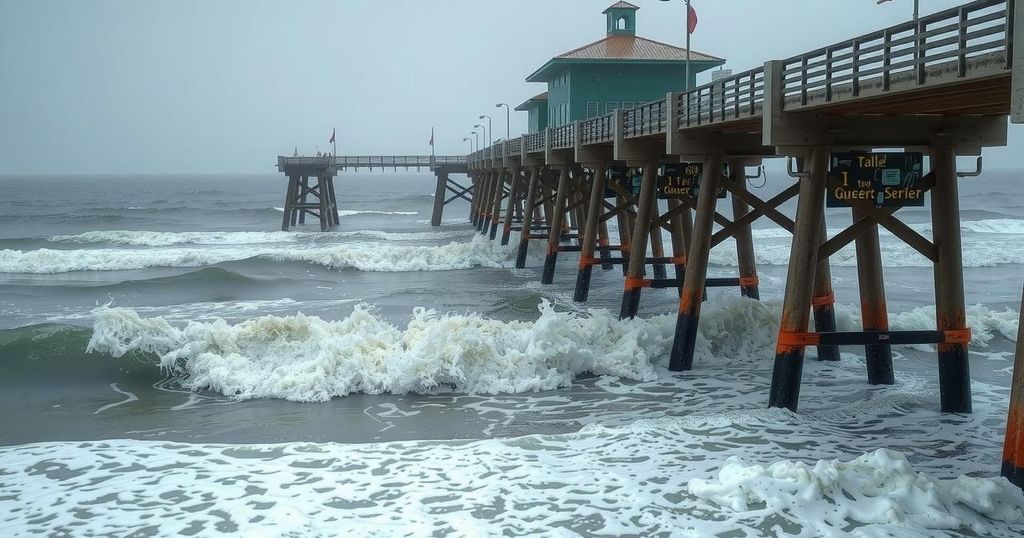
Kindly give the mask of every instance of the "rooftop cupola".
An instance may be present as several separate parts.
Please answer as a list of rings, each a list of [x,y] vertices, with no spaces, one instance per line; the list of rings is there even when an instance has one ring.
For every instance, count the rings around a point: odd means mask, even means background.
[[[636,36],[636,12],[639,7],[624,1],[618,1],[603,12],[607,18],[607,33],[609,36],[618,35]]]

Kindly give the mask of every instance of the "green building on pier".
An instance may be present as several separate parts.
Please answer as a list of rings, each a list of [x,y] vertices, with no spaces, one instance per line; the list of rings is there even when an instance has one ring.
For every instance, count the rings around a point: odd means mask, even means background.
[[[639,7],[620,0],[605,10],[607,35],[602,39],[552,58],[527,78],[528,82],[547,83],[547,91],[518,106],[516,110],[529,112],[529,133],[539,132],[550,126],[555,127],[606,114],[621,108],[631,108],[646,102],[664,98],[667,92],[684,90],[687,49],[636,36],[636,17]],[[691,50],[688,88],[695,87],[697,74],[724,64],[724,59]]]

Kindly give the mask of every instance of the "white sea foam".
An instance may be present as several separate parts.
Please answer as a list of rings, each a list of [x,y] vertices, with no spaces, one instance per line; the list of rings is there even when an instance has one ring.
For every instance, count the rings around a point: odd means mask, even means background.
[[[347,319],[332,323],[304,315],[256,318],[233,326],[221,320],[210,323],[191,323],[179,329],[160,318],[144,319],[131,309],[98,308],[89,350],[119,357],[134,350],[159,354],[161,366],[182,377],[183,386],[193,389],[209,388],[239,398],[280,398],[297,401],[321,401],[355,392],[376,393],[430,392],[449,387],[460,392],[499,393],[551,389],[567,386],[578,373],[590,372],[644,380],[655,379],[652,356],[665,351],[671,330],[665,319],[661,324],[641,321],[620,322],[607,311],[584,317],[556,312],[545,302],[537,322],[503,322],[475,316],[443,315],[417,308],[404,332],[360,305]]]
[[[421,241],[438,240],[465,234],[458,232],[389,232],[378,230],[362,230],[325,233],[316,232],[167,232],[121,230],[93,231],[75,235],[64,235],[49,237],[50,242],[85,244],[90,243],[156,247],[191,244],[202,245],[251,245],[321,241],[339,238],[368,238],[389,241]]]
[[[256,258],[285,262],[306,262],[336,269],[352,268],[364,271],[394,272],[455,270],[476,267],[506,267],[512,250],[478,236],[468,242],[455,242],[438,246],[404,246],[385,243],[350,243],[326,246],[276,246],[138,249],[93,249],[63,250],[41,249],[29,251],[11,250],[0,250],[0,273],[25,273],[46,274],[79,271],[102,271],[140,269],[150,267],[195,267]]]
[[[339,209],[338,212],[340,217],[362,215],[387,215],[406,216],[417,215],[420,213],[416,211],[392,211],[370,210],[349,210]],[[274,207],[273,209],[279,212],[284,212],[284,208],[280,207]]]
[[[340,217],[362,215],[389,215],[410,216],[420,214],[416,211],[389,211],[367,210],[339,210]]]
[[[992,267],[1004,264],[1024,264],[1024,249],[1017,248],[1017,239],[1009,236],[1004,237],[979,235],[978,237],[965,236],[962,241],[963,267]],[[911,247],[903,243],[893,236],[883,235],[880,239],[880,248],[884,267],[932,267],[932,262]],[[786,266],[789,261],[791,241],[787,240],[766,238],[760,242],[755,241],[754,249],[756,262],[761,265]],[[711,252],[710,263],[721,266],[735,267],[737,263],[735,244],[732,240],[727,240]],[[832,255],[829,260],[832,265],[850,267],[856,266],[856,254],[854,245],[850,244]]]
[[[941,480],[916,472],[903,453],[880,449],[847,462],[836,460],[818,462],[812,466],[798,461],[779,461],[767,467],[748,464],[733,456],[720,468],[717,480],[692,479],[687,486],[691,494],[742,515],[743,519],[765,521],[783,514],[807,523],[800,536],[884,536],[899,531],[919,533],[929,530],[952,530],[969,529],[975,533],[987,534],[994,521],[1010,523],[1024,523],[1024,493],[1006,480],[961,476],[952,480]]]
[[[742,450],[758,459],[758,450],[771,450],[774,444],[757,442],[770,425],[753,423],[742,428],[718,427],[699,435],[672,419],[640,422],[624,429],[590,427],[576,434],[467,442],[415,442],[344,445],[335,444],[227,445],[166,443],[125,440],[34,444],[0,449],[0,527],[13,535],[131,535],[177,536],[191,533],[246,536],[496,536],[510,533],[527,536],[715,536],[932,536],[939,530],[1011,537],[1021,535],[1024,495],[1004,480],[963,477],[945,479],[917,472],[900,453],[881,451],[862,456],[849,463],[824,461],[808,466],[796,461],[777,461],[768,468],[725,458]],[[710,439],[725,441],[708,447]]]
[[[580,312],[560,312],[544,301],[537,321],[500,321],[476,315],[441,315],[432,310],[416,309],[404,331],[360,304],[346,319],[331,322],[305,315],[259,317],[234,324],[213,316],[209,322],[190,321],[182,328],[161,317],[144,318],[134,309],[102,307],[94,311],[95,319],[89,351],[120,357],[135,351],[157,354],[160,366],[179,377],[184,387],[194,390],[211,389],[236,398],[276,398],[297,401],[321,401],[354,393],[426,393],[450,390],[462,393],[518,393],[567,387],[579,375],[586,372],[642,381],[656,380],[661,367],[665,367],[675,328],[675,315],[621,321],[607,310],[593,309]],[[718,297],[704,306],[695,351],[696,360],[720,366],[752,366],[772,358],[780,315],[779,301],[760,302],[738,297]],[[1015,338],[1017,314],[1011,311],[997,312],[978,305],[970,308],[968,320],[975,333],[974,347],[985,347],[995,334]],[[934,311],[922,308],[893,316],[893,330],[926,330],[934,326]],[[839,330],[858,330],[859,319],[853,307],[839,307]]]
[[[972,346],[984,348],[998,335],[1014,342],[1017,337],[1020,315],[1011,309],[996,310],[984,305],[978,304],[966,307],[968,327],[972,330]],[[890,330],[898,331],[921,330],[934,330],[936,326],[935,306],[916,307],[910,311],[889,313]],[[850,305],[836,304],[837,323],[839,330],[852,331],[861,330],[861,320],[859,308]]]

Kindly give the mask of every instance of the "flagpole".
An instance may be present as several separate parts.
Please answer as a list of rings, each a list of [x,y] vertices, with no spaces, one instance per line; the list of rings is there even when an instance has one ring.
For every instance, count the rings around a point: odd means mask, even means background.
[[[686,0],[686,55],[685,68],[686,86],[684,91],[688,91],[690,88],[690,71],[691,55],[690,51],[691,47],[690,17],[691,9],[691,4],[690,0]]]

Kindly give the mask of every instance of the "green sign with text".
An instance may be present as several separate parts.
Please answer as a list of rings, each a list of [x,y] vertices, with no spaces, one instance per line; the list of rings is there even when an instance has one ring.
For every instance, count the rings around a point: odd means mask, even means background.
[[[827,188],[827,208],[847,207],[856,202],[868,202],[877,207],[924,206],[924,190],[921,185],[923,165],[923,155],[919,153],[870,153],[852,152],[850,153],[834,153],[831,157],[831,174],[840,184]]]

